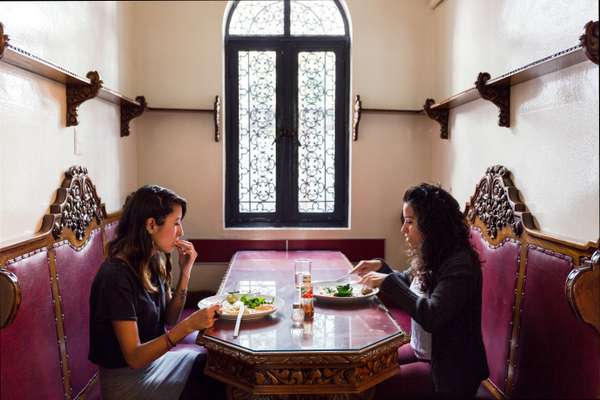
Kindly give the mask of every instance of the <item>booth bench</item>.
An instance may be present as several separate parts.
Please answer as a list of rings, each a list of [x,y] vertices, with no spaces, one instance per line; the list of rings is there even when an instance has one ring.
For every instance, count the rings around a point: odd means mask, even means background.
[[[545,234],[535,228],[533,217],[521,201],[507,169],[501,166],[489,167],[464,210],[471,230],[471,243],[478,253],[482,263],[483,283],[482,314],[482,331],[490,372],[489,378],[483,382],[478,393],[479,398],[600,398],[600,290],[599,241],[582,244]],[[430,368],[428,363],[420,362],[414,365],[399,367],[398,374],[378,388],[378,398],[402,398],[402,393],[422,393],[418,385],[426,383]],[[410,316],[389,304],[391,312],[406,332],[410,333]]]

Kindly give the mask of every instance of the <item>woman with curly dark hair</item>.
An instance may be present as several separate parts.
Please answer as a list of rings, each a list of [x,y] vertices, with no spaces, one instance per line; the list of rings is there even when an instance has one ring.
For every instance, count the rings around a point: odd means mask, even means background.
[[[449,193],[439,187],[424,183],[407,190],[403,199],[402,230],[409,248],[411,266],[403,272],[395,272],[382,260],[361,261],[352,271],[361,276],[361,282],[371,287],[379,287],[382,294],[411,315],[412,319],[411,345],[409,349],[415,362],[424,360],[431,363],[431,377],[435,394],[441,397],[473,397],[482,381],[489,373],[481,331],[482,278],[480,260],[470,244],[468,226],[457,202]],[[406,353],[406,344],[399,354]]]

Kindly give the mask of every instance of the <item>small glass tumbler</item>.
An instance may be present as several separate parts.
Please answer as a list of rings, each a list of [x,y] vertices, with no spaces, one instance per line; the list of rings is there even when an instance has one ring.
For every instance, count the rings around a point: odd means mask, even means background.
[[[305,275],[311,275],[311,261],[304,259],[294,260],[294,276],[295,284],[296,288],[301,288],[303,281]]]
[[[292,307],[292,319],[294,326],[302,326],[304,319],[304,310],[302,304],[296,303],[294,303]]]

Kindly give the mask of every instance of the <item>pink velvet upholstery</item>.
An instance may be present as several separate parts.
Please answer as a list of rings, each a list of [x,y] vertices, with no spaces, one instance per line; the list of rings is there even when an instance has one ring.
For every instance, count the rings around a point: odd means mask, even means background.
[[[75,397],[85,387],[97,371],[97,366],[88,361],[89,341],[89,298],[92,281],[104,258],[102,237],[99,229],[92,232],[88,242],[78,251],[74,249],[66,242],[62,242],[56,245],[55,249],[56,255],[56,266],[61,297],[61,301],[64,318],[64,327],[66,338],[66,346],[69,357],[68,363],[73,394]]]
[[[592,327],[576,319],[565,298],[564,291],[566,277],[573,267],[571,258],[534,247],[529,245],[526,273],[516,360],[517,367],[515,372],[513,396],[520,398],[597,398],[600,373],[600,338]]]
[[[492,248],[483,240],[480,232],[476,229],[471,229],[471,242],[474,248],[478,252],[482,265],[483,282],[482,297],[482,331],[490,373],[489,379],[496,387],[505,393],[508,367],[507,361],[509,353],[515,295],[516,278],[518,273],[520,244],[512,241],[504,241],[500,247]]]
[[[119,220],[112,222],[109,224],[105,225],[104,229],[105,233],[106,241],[109,242],[113,239],[116,233],[116,230]]]
[[[376,386],[376,392],[374,398],[378,400],[417,399],[425,399],[433,397],[433,384],[431,380],[431,367],[429,363],[417,361],[412,363],[399,365],[397,374]]]
[[[22,301],[15,319],[12,324],[0,330],[0,399],[64,399],[64,393],[54,310],[52,299],[48,252],[44,249],[13,263],[7,263],[6,268],[17,276],[22,292]]]

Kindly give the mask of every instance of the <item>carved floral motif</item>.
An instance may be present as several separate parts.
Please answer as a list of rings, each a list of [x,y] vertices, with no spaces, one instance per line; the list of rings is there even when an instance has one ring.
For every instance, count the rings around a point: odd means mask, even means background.
[[[87,73],[86,77],[91,80],[91,84],[67,84],[66,88],[67,106],[67,126],[74,126],[78,125],[77,112],[79,105],[88,100],[97,96],[98,92],[102,86],[103,82],[100,78],[97,71],[91,71]]]
[[[59,238],[64,228],[72,230],[78,240],[83,240],[86,230],[95,218],[98,225],[107,216],[104,207],[97,195],[95,187],[92,183],[87,175],[87,168],[80,166],[73,166],[65,173],[66,177],[62,188],[63,192],[59,189],[59,198],[65,198],[60,204],[53,204],[51,207],[51,212],[59,215],[54,224],[52,232],[55,238]]]
[[[517,236],[520,236],[523,230],[523,223],[520,215],[517,215],[509,198],[508,191],[504,182],[505,177],[508,178],[509,171],[504,166],[496,165],[487,169],[486,174],[482,179],[477,186],[474,198],[471,199],[471,206],[468,213],[468,217],[472,222],[477,215],[486,226],[488,235],[492,238],[496,238],[499,231],[505,226],[509,226]]]

